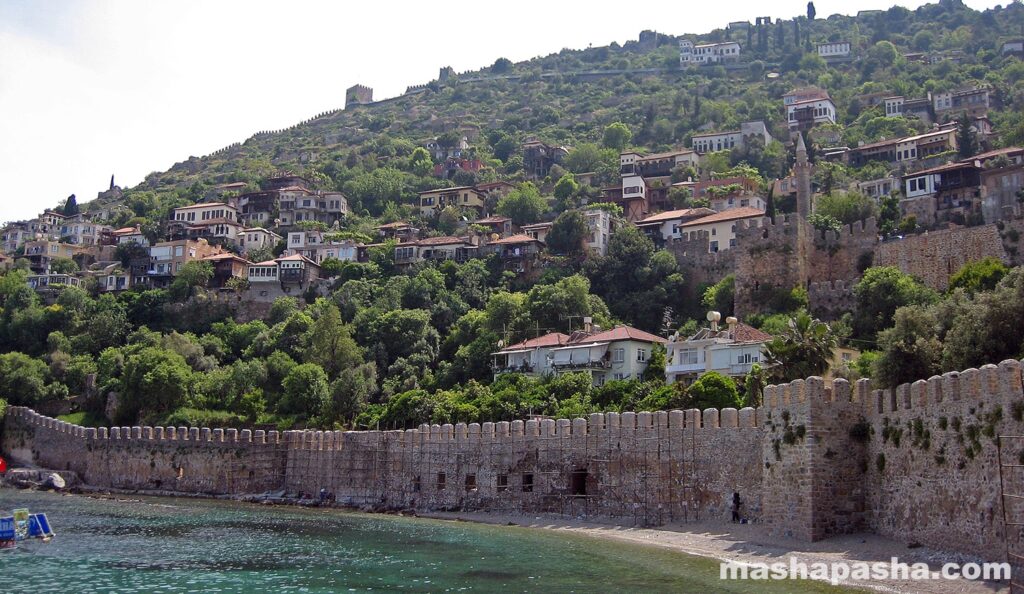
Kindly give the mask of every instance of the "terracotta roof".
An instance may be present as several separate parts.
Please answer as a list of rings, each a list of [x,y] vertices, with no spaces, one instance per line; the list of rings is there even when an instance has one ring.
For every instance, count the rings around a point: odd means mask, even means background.
[[[466,190],[471,190],[478,193],[480,192],[471,186],[458,186],[460,187],[441,188],[420,192],[417,194],[421,195],[434,193],[441,192],[452,192]]]
[[[634,340],[646,342],[667,343],[667,339],[663,338],[629,326],[620,326],[606,331],[576,339],[574,342],[580,344],[584,344],[592,342],[602,342],[622,340]]]
[[[475,224],[487,224],[502,223],[507,222],[512,220],[508,217],[496,216],[492,216],[480,219],[473,222]]]
[[[1018,152],[1024,152],[1024,148],[1018,147],[1007,147],[1001,149],[990,151],[973,156],[968,160],[982,160],[994,158],[1002,155],[1006,155]]]
[[[733,339],[739,342],[766,342],[772,340],[772,335],[738,321],[733,330]]]
[[[112,231],[112,233],[116,235],[138,234],[142,233],[140,229],[136,227],[127,227]]]
[[[279,263],[275,260],[269,260],[263,262],[255,263],[252,265],[261,266],[275,266]]]
[[[524,234],[519,234],[491,242],[487,245],[500,245],[515,244],[537,242],[539,243],[539,240]]]
[[[304,256],[300,254],[294,254],[289,256],[276,258],[273,262],[294,261],[301,261],[318,266],[320,266],[315,262]]]
[[[228,208],[234,208],[224,203],[218,202],[212,203],[204,203],[175,208],[174,210],[182,210],[200,208],[225,207]]]
[[[723,211],[691,221],[685,222],[680,226],[687,227],[746,218],[761,217],[765,216],[764,211],[750,207],[742,207]]]
[[[439,237],[435,237],[423,239],[415,242],[416,245],[425,246],[442,245],[446,245],[458,243],[463,244],[468,243],[463,239],[458,237],[448,236],[443,236]]]
[[[638,226],[648,224],[659,223],[679,218],[688,217],[701,217],[715,214],[715,211],[708,208],[691,208],[687,209],[681,209],[668,211],[650,216],[636,223]]]
[[[831,98],[827,96],[821,97],[796,101],[790,104],[790,106],[797,106],[804,105],[821,101],[826,101],[833,102]]]
[[[515,350],[560,346],[567,344],[569,340],[570,336],[560,333],[551,333],[536,338],[527,340],[516,344],[505,347],[501,352]]]
[[[951,163],[946,164],[927,169],[907,173],[902,176],[905,179],[922,175],[932,174],[959,169],[975,168],[976,167],[972,159],[967,161]]]
[[[397,221],[395,222],[381,225],[375,228],[380,230],[389,229],[395,229],[405,227],[409,227],[409,223],[402,221]]]
[[[277,190],[280,192],[292,192],[296,191],[303,192],[308,194],[313,193],[306,188],[299,186],[288,186]]]
[[[524,225],[520,228],[523,230],[538,230],[546,228],[549,228],[553,226],[553,222],[544,222],[542,223],[537,223],[528,225]]]
[[[251,264],[251,262],[244,258],[233,253],[228,252],[224,253],[208,256],[202,259],[204,260],[215,261],[230,259],[236,259],[241,261],[247,264]]]

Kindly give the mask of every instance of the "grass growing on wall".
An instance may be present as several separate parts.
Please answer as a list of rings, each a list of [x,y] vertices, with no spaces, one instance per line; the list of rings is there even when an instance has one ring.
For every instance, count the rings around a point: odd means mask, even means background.
[[[82,411],[63,415],[57,417],[58,420],[85,427],[96,427],[107,426],[105,420],[91,413]]]

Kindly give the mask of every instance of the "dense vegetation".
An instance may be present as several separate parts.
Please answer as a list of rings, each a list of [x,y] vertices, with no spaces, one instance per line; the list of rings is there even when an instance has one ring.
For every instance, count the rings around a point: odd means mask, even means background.
[[[585,254],[580,245],[586,232],[577,207],[598,200],[596,187],[579,184],[573,174],[595,172],[598,186],[617,181],[619,150],[630,147],[656,151],[686,145],[697,130],[736,128],[741,121],[764,120],[777,139],[786,137],[780,96],[794,87],[812,83],[828,89],[839,106],[840,126],[816,131],[814,139],[835,133],[843,146],[922,130],[920,122],[887,116],[858,97],[876,91],[915,97],[975,82],[991,85],[1000,104],[991,114],[1001,145],[1024,143],[1024,62],[999,54],[1000,42],[1024,26],[1024,7],[1018,4],[979,13],[951,0],[911,11],[899,7],[872,16],[786,21],[750,32],[715,30],[701,40],[737,39],[756,60],[740,71],[719,67],[679,70],[676,39],[668,36],[646,54],[633,45],[571,50],[516,65],[500,58],[488,69],[458,78],[486,77],[485,81],[429,85],[426,91],[391,102],[335,112],[280,132],[256,135],[240,146],[155,173],[115,202],[115,224],[138,224],[155,240],[171,209],[215,194],[216,184],[243,180],[253,191],[263,179],[283,169],[302,174],[321,189],[345,191],[353,212],[336,235],[368,240],[380,222],[408,219],[435,235],[455,232],[464,216],[454,209],[423,222],[411,206],[418,190],[502,179],[522,183],[511,196],[488,206],[521,222],[553,219],[550,260],[537,282],[524,283],[491,259],[425,266],[398,273],[389,244],[373,250],[369,264],[325,262],[324,270],[335,279],[329,298],[279,299],[266,319],[237,324],[224,303],[209,299],[202,287],[210,272],[202,265],[189,266],[171,288],[99,296],[93,287],[64,289],[53,305],[42,304],[17,270],[0,277],[0,396],[28,405],[88,392],[87,418],[95,422],[230,425],[408,426],[416,423],[513,419],[532,413],[570,416],[592,411],[757,404],[761,385],[825,371],[830,347],[843,339],[867,352],[843,374],[893,383],[1022,354],[1022,273],[991,262],[973,264],[953,278],[953,290],[941,296],[893,269],[869,269],[857,288],[857,309],[839,322],[825,326],[806,313],[806,291],[781,292],[767,314],[747,321],[779,337],[769,345],[771,368],[757,370],[741,385],[712,373],[687,390],[663,384],[664,353],[655,353],[646,378],[592,388],[586,376],[570,374],[538,381],[511,373],[491,382],[490,353],[505,345],[551,331],[567,331],[568,320],[589,315],[604,328],[620,321],[655,333],[693,332],[707,307],[731,314],[734,279],[699,287],[683,276],[675,260],[630,226],[620,225],[604,258]],[[875,162],[858,169],[820,162],[814,182],[822,192],[814,225],[831,228],[876,215],[886,232],[913,231],[917,223],[900,219],[893,197],[876,203],[848,189],[851,181],[882,177],[887,168]],[[791,158],[780,142],[706,156],[707,171],[741,171],[765,184],[788,173]],[[573,147],[563,166],[535,184],[525,182],[519,144],[529,136]],[[459,172],[450,180],[434,179],[427,140],[447,147],[477,129],[469,154],[486,165],[480,173]],[[851,40],[859,60],[831,67],[813,53],[813,42]],[[902,53],[963,51],[962,59],[928,64],[905,60]],[[572,71],[661,69],[653,72],[582,78]],[[686,193],[674,193],[677,205],[695,204]],[[88,391],[85,379],[95,372],[98,386]],[[97,208],[94,201],[73,208]]]

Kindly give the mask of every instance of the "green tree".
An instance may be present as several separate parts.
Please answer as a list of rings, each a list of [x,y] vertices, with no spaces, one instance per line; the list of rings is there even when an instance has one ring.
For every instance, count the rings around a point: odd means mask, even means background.
[[[894,387],[899,384],[927,378],[941,371],[942,344],[936,333],[937,320],[931,308],[916,305],[898,308],[894,314],[893,326],[880,332],[878,336],[878,347],[880,352],[874,363],[872,370],[872,378],[881,386]]]
[[[868,269],[854,288],[855,306],[852,324],[854,336],[866,340],[873,340],[878,332],[892,325],[895,312],[900,306],[932,303],[937,300],[938,295],[910,276],[903,273],[895,267],[874,267]]]
[[[603,146],[617,151],[621,151],[629,144],[632,139],[633,134],[627,125],[620,122],[614,122],[606,127],[603,134],[602,142]]]
[[[50,272],[56,274],[73,274],[79,272],[79,265],[69,258],[57,257],[52,260],[50,264]]]
[[[719,312],[724,317],[732,316],[734,311],[735,295],[735,276],[730,274],[715,284],[708,287],[705,291],[702,298],[702,304],[706,307]]]
[[[320,312],[311,329],[306,355],[307,362],[318,364],[330,378],[336,377],[341,370],[354,367],[362,363],[361,350],[352,337],[352,332],[349,326],[342,323],[338,308],[331,302],[318,303]]]
[[[416,175],[423,176],[428,175],[433,168],[433,162],[430,154],[424,147],[418,147],[414,149],[409,158],[409,167]]]
[[[554,187],[554,195],[561,205],[567,205],[569,200],[579,189],[579,185],[575,180],[573,173],[567,173],[561,177]]]
[[[689,408],[705,409],[710,408],[720,409],[725,408],[738,408],[741,404],[738,391],[735,383],[732,379],[717,372],[711,371],[700,376],[686,391],[685,406]]]
[[[80,214],[80,209],[77,203],[76,194],[72,194],[67,198],[61,213],[67,216],[74,216]]]
[[[179,299],[183,299],[191,297],[196,287],[205,287],[213,276],[213,265],[208,261],[192,260],[184,264],[176,274],[170,290],[172,295]]]
[[[1000,280],[1009,272],[1009,268],[998,259],[993,257],[988,257],[981,260],[967,263],[962,267],[950,278],[949,285],[950,291],[961,288],[971,294],[981,291],[990,291],[995,289]]]
[[[538,221],[543,213],[547,210],[547,203],[540,194],[536,186],[530,182],[524,182],[499,200],[496,210],[502,215],[511,218],[514,224],[519,225],[534,223]]]
[[[373,394],[377,391],[376,376],[376,369],[373,362],[355,367],[343,369],[336,380],[330,385],[331,399],[330,415],[333,419],[347,422],[353,420],[362,410]]]
[[[805,311],[800,311],[789,322],[785,331],[771,340],[766,346],[766,361],[769,367],[769,372],[776,381],[785,382],[822,374],[827,371],[838,343],[837,337],[829,325],[814,318]]]
[[[304,363],[296,366],[289,371],[283,382],[283,398],[279,408],[281,413],[302,415],[307,417],[318,417],[327,412],[331,402],[331,395],[327,375],[319,365],[312,363]]]
[[[186,404],[192,393],[195,378],[192,369],[181,355],[172,351],[157,347],[147,347],[125,358],[123,375],[120,381],[120,393],[121,399],[114,421],[119,423],[134,424],[142,420],[156,420]]]
[[[503,57],[499,57],[494,63],[491,67],[491,72],[495,74],[502,74],[508,72],[512,68],[513,64],[509,59]]]
[[[49,370],[43,361],[18,352],[11,352],[0,355],[0,394],[8,403],[18,406],[33,406],[44,400],[47,396],[46,385],[49,375]]]
[[[957,139],[959,158],[966,159],[973,157],[979,150],[979,145],[976,132],[972,124],[971,118],[964,112],[957,121]]]
[[[578,256],[584,253],[586,241],[590,231],[585,217],[579,210],[567,210],[558,216],[553,223],[546,239],[548,249],[557,254],[573,256]]]
[[[878,216],[878,208],[874,200],[858,192],[835,192],[818,197],[815,207],[815,214],[831,217],[843,225],[850,225],[856,222],[865,220],[869,218]]]

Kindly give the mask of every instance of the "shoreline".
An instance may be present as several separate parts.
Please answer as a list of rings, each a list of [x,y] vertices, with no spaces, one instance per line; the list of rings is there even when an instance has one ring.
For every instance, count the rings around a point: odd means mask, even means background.
[[[760,524],[735,524],[719,521],[701,521],[690,523],[676,523],[650,528],[636,527],[615,523],[613,519],[584,520],[543,514],[513,514],[498,512],[457,512],[372,509],[368,506],[341,505],[333,503],[322,505],[317,500],[286,498],[267,498],[256,494],[236,495],[220,495],[189,493],[164,490],[135,490],[100,488],[80,484],[67,490],[38,489],[66,496],[80,496],[103,499],[137,496],[228,501],[253,505],[315,508],[335,511],[379,514],[457,522],[468,522],[498,526],[508,526],[569,533],[586,537],[663,549],[722,562],[729,561],[745,564],[789,562],[790,556],[803,564],[849,562],[888,562],[892,556],[907,564],[925,562],[935,571],[945,562],[961,563],[978,560],[967,556],[920,547],[911,548],[907,545],[876,534],[862,533],[839,536],[808,544],[791,538],[769,537],[765,526]],[[1007,590],[1008,586],[998,582],[955,580],[916,581],[895,579],[873,579],[862,581],[845,580],[838,585],[880,592],[935,594],[990,594]]]

